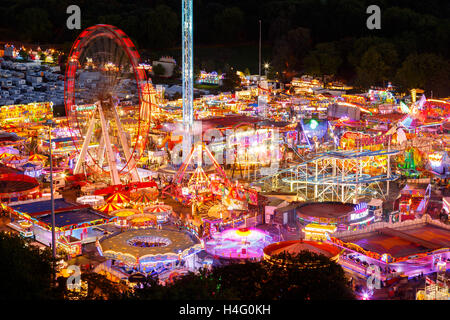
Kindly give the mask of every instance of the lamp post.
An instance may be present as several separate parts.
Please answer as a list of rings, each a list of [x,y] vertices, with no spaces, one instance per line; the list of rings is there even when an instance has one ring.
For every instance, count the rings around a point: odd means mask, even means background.
[[[265,73],[266,81],[267,79],[267,72],[270,66],[270,64],[266,62],[264,65]]]
[[[259,20],[259,62],[258,66],[259,74],[259,79],[261,76],[261,20]]]
[[[52,151],[52,143],[51,130],[55,125],[54,121],[50,119],[48,119],[45,123],[49,128],[49,143],[50,165],[50,182],[51,204],[51,214],[52,236],[52,255],[54,260],[53,265],[54,272],[55,272],[56,252],[55,226],[55,219],[54,202],[53,181],[53,172]]]

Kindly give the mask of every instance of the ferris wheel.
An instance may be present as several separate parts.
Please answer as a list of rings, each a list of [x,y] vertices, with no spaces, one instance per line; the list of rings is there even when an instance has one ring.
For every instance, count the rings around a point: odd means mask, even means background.
[[[74,42],[68,59],[65,78],[65,106],[73,141],[78,153],[78,159],[72,173],[78,174],[88,169],[102,173],[109,173],[112,185],[121,184],[121,178],[124,174],[129,176],[133,182],[139,181],[139,176],[136,164],[144,152],[151,120],[151,103],[154,99],[148,98],[148,93],[153,91],[151,82],[147,77],[144,69],[140,68],[140,58],[136,49],[131,41],[122,30],[110,25],[95,25],[84,30]]]

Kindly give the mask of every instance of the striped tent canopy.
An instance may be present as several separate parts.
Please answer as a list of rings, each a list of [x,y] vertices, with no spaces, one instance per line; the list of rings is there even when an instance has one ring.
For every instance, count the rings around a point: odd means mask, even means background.
[[[43,155],[38,154],[35,154],[31,155],[28,159],[28,161],[35,162],[42,162],[48,159],[47,158],[47,157]]]
[[[7,153],[1,153],[0,155],[0,159],[8,158],[13,156],[13,154]]]
[[[13,155],[7,158],[4,158],[3,160],[8,163],[19,163],[26,162],[26,159],[20,156],[16,155]]]
[[[117,192],[108,197],[106,200],[109,203],[117,203],[119,204],[128,203],[130,202],[130,198],[123,194],[119,192]]]
[[[172,211],[172,207],[168,205],[162,204],[164,203],[160,203],[146,208],[144,210],[145,212],[154,213],[159,213],[168,212]]]
[[[113,211],[115,211],[121,209],[121,207],[112,203],[108,203],[98,208],[97,210],[104,213],[109,213]]]
[[[152,199],[150,197],[147,193],[140,193],[142,194],[138,194],[134,199],[134,202],[137,203],[144,204],[148,204],[152,202]]]

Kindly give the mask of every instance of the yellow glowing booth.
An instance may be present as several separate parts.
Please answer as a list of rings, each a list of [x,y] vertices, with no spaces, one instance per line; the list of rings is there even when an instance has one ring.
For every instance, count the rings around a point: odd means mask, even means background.
[[[338,228],[334,225],[324,225],[312,223],[307,225],[306,225],[303,230],[305,234],[305,240],[320,241],[326,241],[327,239],[327,233],[330,234],[334,233],[337,229]]]

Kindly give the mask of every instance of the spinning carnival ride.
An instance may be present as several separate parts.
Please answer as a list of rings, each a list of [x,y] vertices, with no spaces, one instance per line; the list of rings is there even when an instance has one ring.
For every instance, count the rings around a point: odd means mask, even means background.
[[[96,172],[109,174],[112,186],[121,184],[121,176],[128,175],[131,181],[135,182],[140,181],[136,165],[144,150],[151,119],[152,99],[145,94],[152,85],[148,80],[144,70],[139,68],[140,58],[138,52],[129,38],[118,28],[108,25],[95,25],[84,30],[75,41],[69,56],[66,70],[65,85],[65,102],[66,112],[71,129],[73,141],[78,152],[78,159],[72,173],[78,174],[89,169]],[[83,141],[82,145],[77,144],[77,141]]]

